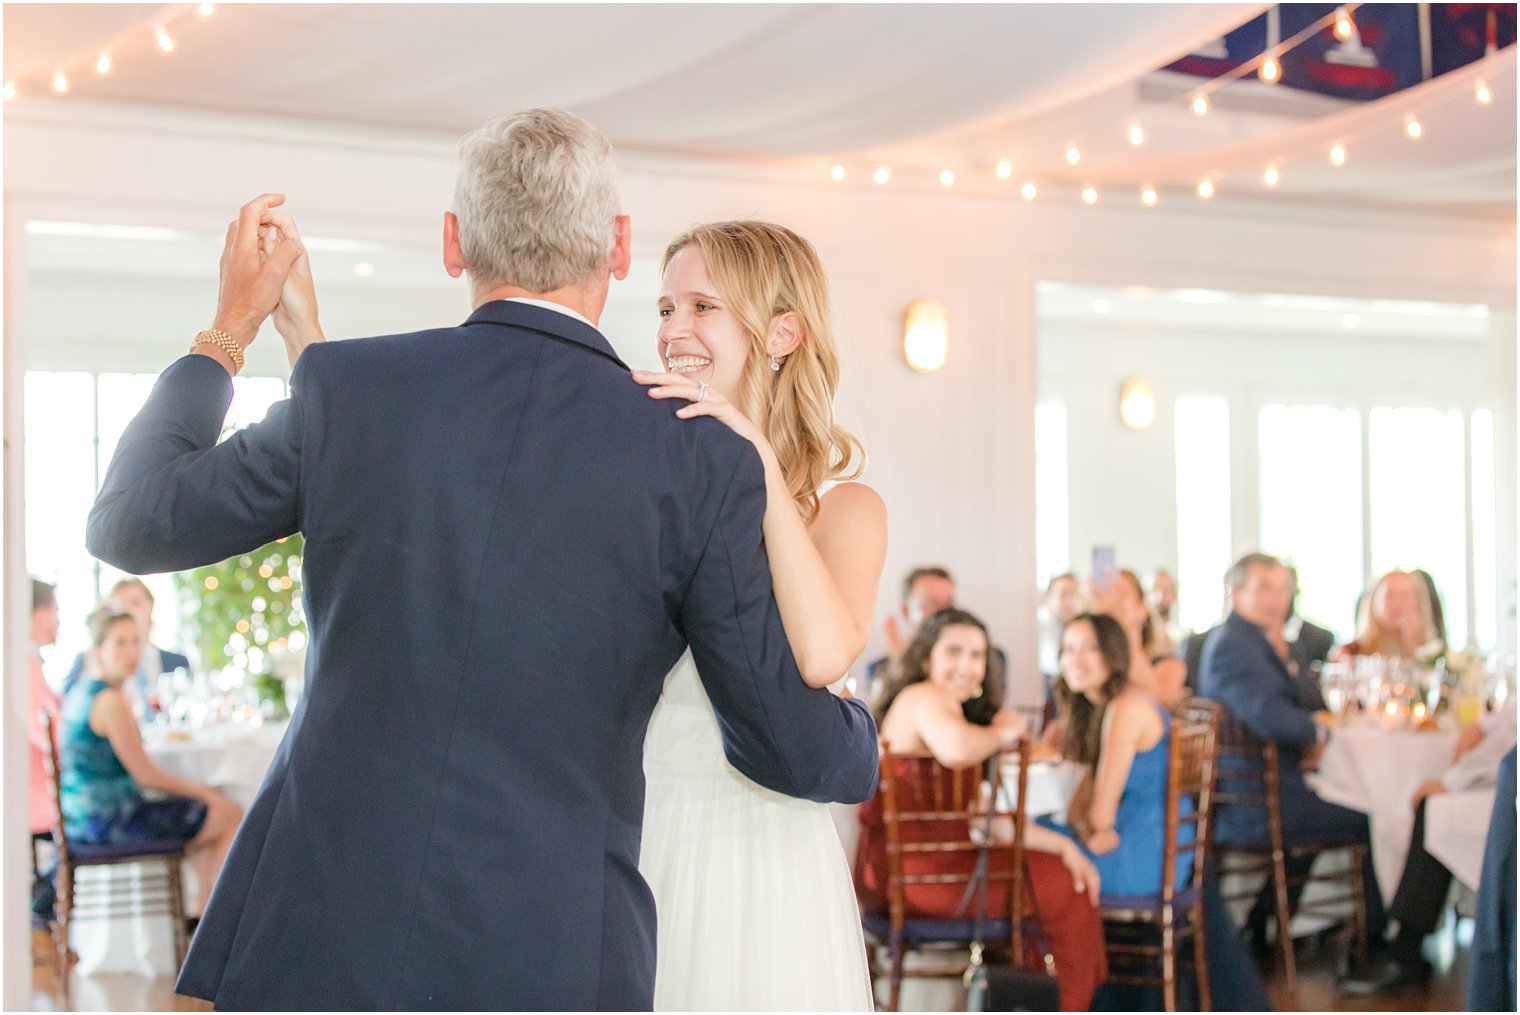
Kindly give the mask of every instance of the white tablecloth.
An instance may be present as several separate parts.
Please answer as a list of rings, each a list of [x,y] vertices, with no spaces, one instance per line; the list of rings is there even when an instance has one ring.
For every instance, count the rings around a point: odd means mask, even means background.
[[[1375,721],[1349,720],[1334,730],[1316,772],[1307,779],[1322,799],[1368,814],[1370,820],[1373,858],[1384,902],[1391,902],[1407,857],[1414,816],[1411,800],[1417,788],[1426,781],[1439,778],[1451,762],[1457,738],[1457,732],[1445,729],[1425,732],[1384,727]]]
[[[1426,803],[1425,849],[1444,865],[1462,882],[1475,892],[1478,888],[1489,826],[1497,790],[1490,787],[1432,796]]]
[[[218,727],[196,732],[190,740],[165,739],[161,731],[151,727],[144,732],[145,749],[156,765],[177,776],[217,788],[246,808],[251,802],[269,768],[284,732],[284,724],[255,727]],[[135,916],[125,915],[107,920],[87,919],[71,925],[71,944],[80,957],[76,969],[82,976],[98,972],[138,972],[151,976],[171,976],[174,972],[174,951],[170,921],[166,915]],[[93,883],[109,883],[111,892],[129,892],[145,873],[156,878],[161,862],[83,869],[79,879]],[[185,864],[182,872],[187,910],[193,915],[197,910],[198,886],[191,864]]]

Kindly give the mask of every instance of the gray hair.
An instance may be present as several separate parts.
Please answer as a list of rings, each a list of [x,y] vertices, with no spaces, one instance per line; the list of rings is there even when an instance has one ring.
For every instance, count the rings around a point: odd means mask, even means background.
[[[621,214],[612,147],[607,138],[585,121],[560,109],[525,110],[495,119],[461,139],[453,210],[458,219],[461,246],[475,287],[509,284],[536,294],[592,281],[605,268],[616,241],[615,218]]]
[[[1278,557],[1258,552],[1254,552],[1247,554],[1234,563],[1225,575],[1225,583],[1229,588],[1238,590],[1244,587],[1249,571],[1252,567],[1276,568],[1284,566]]]

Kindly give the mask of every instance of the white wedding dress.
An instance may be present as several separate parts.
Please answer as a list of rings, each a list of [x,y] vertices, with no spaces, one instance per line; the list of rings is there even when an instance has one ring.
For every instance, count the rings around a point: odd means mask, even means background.
[[[658,924],[655,1011],[724,1010],[873,1010],[860,919],[847,860],[827,805],[787,797],[754,784],[726,762],[717,721],[689,650],[669,673],[646,735],[644,758],[647,787],[640,868],[656,899]]]

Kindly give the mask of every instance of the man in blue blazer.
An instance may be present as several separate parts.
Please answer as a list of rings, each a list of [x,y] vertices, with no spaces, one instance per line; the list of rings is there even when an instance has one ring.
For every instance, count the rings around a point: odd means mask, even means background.
[[[1301,703],[1290,670],[1265,633],[1280,627],[1292,595],[1289,571],[1275,557],[1252,553],[1235,563],[1226,577],[1232,612],[1207,638],[1201,658],[1198,693],[1227,707],[1233,721],[1243,724],[1256,738],[1276,740],[1279,749],[1281,811],[1285,844],[1314,842],[1370,843],[1367,815],[1320,799],[1305,783],[1304,771],[1313,767],[1329,734]],[[1269,841],[1265,806],[1222,804],[1215,809],[1213,837],[1222,844],[1259,845]],[[1368,848],[1363,869],[1369,940],[1380,941],[1385,924],[1384,907]],[[1260,943],[1275,905],[1270,884],[1260,894],[1247,920],[1248,931]],[[1307,875],[1313,859],[1289,859],[1288,875]],[[1244,769],[1220,766],[1222,788],[1228,789],[1232,774],[1239,778]],[[1302,886],[1290,892],[1290,906],[1302,894]],[[1260,772],[1260,763],[1247,766],[1252,774]]]
[[[589,125],[561,111],[531,110],[494,121],[464,139],[453,212],[445,214],[445,266],[471,280],[476,311],[459,327],[306,347],[292,374],[292,395],[259,423],[217,444],[236,368],[303,251],[274,194],[250,202],[230,229],[215,327],[167,370],[121,441],[88,524],[91,552],[131,572],[203,566],[300,530],[304,534],[303,595],[310,631],[305,690],[274,763],[235,840],[180,976],[179,990],[227,1009],[650,1009],[656,912],[637,868],[643,805],[642,740],[665,676],[689,643],[721,725],[728,760],[765,788],[818,801],[862,802],[875,792],[877,732],[862,703],[806,687],[784,636],[760,534],[766,488],[754,447],[717,421],[683,421],[637,386],[597,328],[610,280],[629,270],[629,225],[618,204],[610,144]]]

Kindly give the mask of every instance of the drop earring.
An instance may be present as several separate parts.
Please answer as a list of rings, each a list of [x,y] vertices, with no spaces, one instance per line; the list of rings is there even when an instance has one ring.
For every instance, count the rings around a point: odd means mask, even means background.
[[[775,355],[771,355],[770,360],[770,369],[774,372],[779,372],[781,364],[777,357]]]

